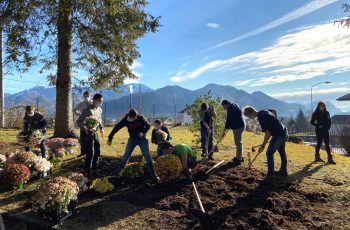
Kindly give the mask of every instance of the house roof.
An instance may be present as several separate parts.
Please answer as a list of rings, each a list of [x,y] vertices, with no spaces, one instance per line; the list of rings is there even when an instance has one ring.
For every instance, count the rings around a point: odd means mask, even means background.
[[[347,94],[337,99],[337,101],[350,101],[350,93]]]
[[[332,119],[332,123],[337,124],[350,124],[350,115],[335,115],[330,119]]]
[[[179,114],[184,113],[188,111],[190,107],[186,107],[186,108],[182,110],[178,113],[181,113]]]

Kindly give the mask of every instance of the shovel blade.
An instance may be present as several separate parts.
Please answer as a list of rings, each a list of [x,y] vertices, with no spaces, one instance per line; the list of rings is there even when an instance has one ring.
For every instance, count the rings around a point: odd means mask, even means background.
[[[213,151],[215,152],[219,152],[219,149],[217,145],[215,147],[214,145]]]

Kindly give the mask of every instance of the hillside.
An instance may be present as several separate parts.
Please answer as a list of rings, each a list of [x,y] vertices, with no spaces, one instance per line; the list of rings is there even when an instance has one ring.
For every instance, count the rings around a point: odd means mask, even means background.
[[[278,110],[279,116],[287,117],[294,116],[300,108],[308,113],[309,106],[296,103],[288,103],[271,97],[264,93],[259,91],[251,93],[226,85],[209,84],[197,90],[190,90],[177,86],[168,86],[154,90],[142,84],[142,113],[149,117],[173,117],[176,110],[176,114],[194,101],[196,97],[206,94],[210,89],[214,98],[218,97],[235,102],[241,106],[251,105],[259,109],[274,108]],[[19,105],[32,104],[36,104],[38,99],[39,107],[45,107],[49,114],[54,114],[55,108],[55,88],[37,87],[14,94],[6,94],[6,106],[7,108]],[[107,119],[118,119],[128,111],[130,103],[129,85],[125,85],[120,87],[118,91],[107,90],[97,91],[103,94],[106,103],[103,108]],[[134,85],[134,90],[132,103],[133,107],[139,110],[139,85]],[[80,101],[82,92],[75,89],[73,93],[74,105]],[[331,113],[334,114],[340,113],[340,110],[330,103],[328,103]]]

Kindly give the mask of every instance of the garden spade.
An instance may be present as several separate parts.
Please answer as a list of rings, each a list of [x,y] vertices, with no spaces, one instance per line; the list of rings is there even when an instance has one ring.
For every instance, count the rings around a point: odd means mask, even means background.
[[[193,186],[196,197],[201,210],[203,214],[207,214],[206,213],[201,200],[195,184],[196,183],[192,182],[192,186]]]
[[[220,144],[223,139],[226,135],[228,131],[229,130],[226,130],[225,135],[222,136],[217,142],[213,149],[213,152],[219,152],[218,144]]]

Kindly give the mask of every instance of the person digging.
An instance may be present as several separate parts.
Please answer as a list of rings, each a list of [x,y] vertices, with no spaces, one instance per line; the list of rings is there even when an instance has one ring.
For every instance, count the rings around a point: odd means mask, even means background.
[[[226,100],[223,100],[221,104],[224,109],[227,110],[227,116],[225,125],[225,129],[223,131],[221,139],[222,140],[230,129],[233,130],[234,140],[234,142],[236,146],[236,155],[233,159],[229,164],[233,166],[239,166],[244,160],[243,156],[242,136],[245,129],[245,123],[243,117],[242,112],[238,105],[234,103],[232,103]]]
[[[288,136],[288,130],[278,119],[271,111],[266,110],[256,111],[252,106],[248,106],[244,108],[243,112],[245,116],[251,119],[255,119],[257,118],[262,130],[265,134],[263,142],[260,146],[258,152],[259,153],[263,152],[267,143],[270,139],[270,143],[267,149],[266,153],[268,165],[268,170],[267,175],[265,179],[269,181],[273,180],[275,175],[274,168],[274,160],[273,156],[276,151],[278,151],[281,159],[281,166],[280,170],[276,172],[277,175],[284,176],[288,176],[287,169],[287,158],[285,148],[286,143]]]
[[[109,135],[107,144],[111,146],[114,135],[123,127],[127,127],[129,135],[129,137],[125,151],[124,155],[120,163],[118,164],[116,172],[117,177],[119,177],[121,171],[125,166],[129,160],[136,146],[139,146],[144,157],[145,158],[147,167],[152,177],[153,182],[158,183],[160,178],[156,174],[154,168],[153,161],[149,151],[149,143],[146,135],[150,128],[150,125],[146,119],[142,116],[138,114],[136,110],[131,109],[127,115],[118,123],[115,126]]]

